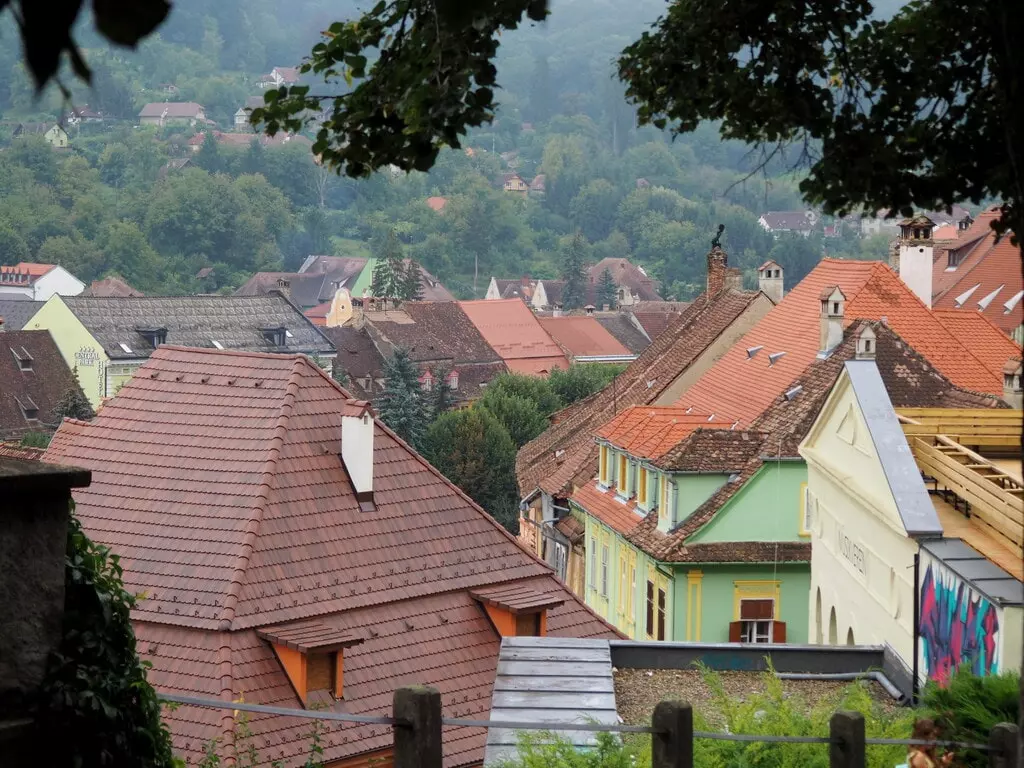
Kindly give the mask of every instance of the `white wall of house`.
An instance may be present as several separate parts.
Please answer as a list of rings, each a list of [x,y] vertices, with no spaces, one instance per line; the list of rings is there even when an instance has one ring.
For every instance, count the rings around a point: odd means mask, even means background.
[[[46,301],[54,295],[69,296],[79,295],[85,288],[85,284],[65,269],[58,265],[36,280],[33,285],[33,299],[39,301]]]

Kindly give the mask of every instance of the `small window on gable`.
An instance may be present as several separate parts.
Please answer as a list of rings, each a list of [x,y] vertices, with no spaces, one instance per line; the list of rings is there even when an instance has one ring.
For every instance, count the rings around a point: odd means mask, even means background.
[[[420,380],[422,390],[427,392],[432,391],[433,385],[433,378],[431,373],[428,369],[423,375]]]
[[[33,371],[33,358],[23,346],[17,349],[12,347],[10,348],[18,364],[19,370],[24,371]]]
[[[167,329],[159,327],[141,327],[136,329],[137,333],[145,339],[154,349],[160,345],[166,343],[167,333]]]
[[[530,613],[522,614],[516,614],[516,636],[528,636],[537,637],[541,635],[541,613]]]
[[[307,658],[307,688],[310,693],[323,691],[329,693],[334,698],[341,698],[340,654],[336,651],[310,653]]]
[[[459,385],[459,377],[457,371],[452,371],[448,374],[447,381],[447,386],[452,390],[457,390]]]

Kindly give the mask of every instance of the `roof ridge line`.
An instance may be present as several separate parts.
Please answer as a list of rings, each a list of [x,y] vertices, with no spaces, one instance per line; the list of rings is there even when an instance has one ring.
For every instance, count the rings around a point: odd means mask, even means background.
[[[297,356],[293,363],[292,370],[289,376],[274,432],[263,469],[258,493],[247,523],[244,536],[219,619],[219,629],[230,631],[235,617],[235,612],[245,580],[260,526],[267,506],[277,464],[288,428],[288,424],[294,406],[302,372],[308,364],[304,356]]]

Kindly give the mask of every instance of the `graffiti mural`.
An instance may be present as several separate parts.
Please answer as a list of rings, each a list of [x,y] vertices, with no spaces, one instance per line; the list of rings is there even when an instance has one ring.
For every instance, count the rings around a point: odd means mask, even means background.
[[[997,674],[999,665],[997,656],[999,623],[996,607],[958,578],[935,564],[929,564],[923,574],[920,589],[920,640],[924,669],[929,679],[944,684],[955,670],[966,663],[976,675]]]

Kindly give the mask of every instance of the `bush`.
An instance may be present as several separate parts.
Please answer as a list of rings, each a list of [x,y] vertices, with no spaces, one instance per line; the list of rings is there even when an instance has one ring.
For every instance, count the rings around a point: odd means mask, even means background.
[[[549,420],[539,410],[535,401],[498,389],[500,390],[488,390],[480,401],[480,405],[490,411],[507,430],[517,449],[534,438],[546,429]]]
[[[552,389],[561,401],[563,406],[567,406],[605,388],[615,376],[625,370],[626,366],[618,364],[574,364],[567,370],[556,369],[552,371],[548,380]]]
[[[950,678],[945,688],[929,682],[922,696],[922,706],[941,728],[941,739],[975,743],[987,743],[992,727],[1002,722],[1017,723],[1020,709],[1020,675],[1014,672],[987,676],[978,676],[972,673],[968,666],[961,666]],[[970,766],[988,766],[987,755],[974,750],[959,750],[957,754],[957,765]]]
[[[870,696],[864,683],[850,684],[839,697],[824,701],[809,710],[799,698],[785,694],[781,681],[770,671],[763,675],[762,691],[741,702],[730,698],[717,673],[704,669],[704,680],[715,694],[703,709],[694,711],[694,730],[699,731],[717,731],[712,722],[724,722],[726,732],[760,735],[828,736],[830,716],[838,709],[859,711],[865,716],[867,737],[909,738],[914,717],[911,710],[896,715],[884,712]],[[650,737],[628,738],[622,743],[609,734],[599,734],[596,750],[578,753],[569,742],[547,733],[525,733],[520,736],[518,757],[506,763],[503,768],[651,768]],[[828,746],[824,744],[807,744],[748,742],[696,739],[694,747],[694,764],[703,768],[829,768]],[[874,746],[867,749],[867,765],[873,768],[889,768],[906,761],[906,748],[902,746]]]
[[[44,685],[39,720],[42,733],[58,736],[47,743],[45,765],[82,767],[107,766],[130,768],[171,768],[174,764],[169,733],[160,716],[161,705],[145,673],[150,664],[139,660],[129,614],[136,598],[124,589],[119,559],[105,547],[91,542],[72,513],[69,521],[65,573],[65,599],[62,643],[50,661]]]
[[[531,400],[537,405],[537,409],[543,416],[547,416],[562,407],[563,403],[552,387],[550,381],[542,378],[509,372],[496,377],[487,385],[487,393],[495,391],[518,396]]]

